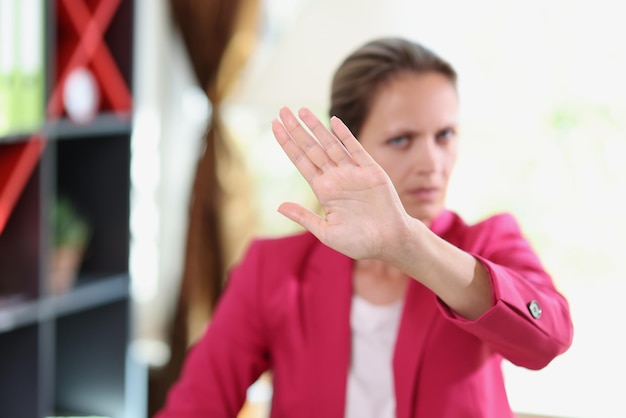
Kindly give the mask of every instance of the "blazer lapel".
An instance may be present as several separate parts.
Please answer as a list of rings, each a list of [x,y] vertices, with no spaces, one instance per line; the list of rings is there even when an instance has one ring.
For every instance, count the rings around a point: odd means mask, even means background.
[[[320,243],[313,247],[308,264],[304,268],[302,290],[305,294],[302,300],[307,302],[303,308],[306,345],[310,351],[309,356],[313,359],[311,372],[313,388],[312,393],[317,395],[311,410],[315,411],[314,415],[327,418],[343,417],[345,412],[346,386],[350,357],[351,340],[350,331],[350,315],[352,284],[352,272],[353,260]]]
[[[393,363],[396,398],[396,418],[411,418],[415,409],[415,396],[418,383],[419,369],[428,332],[432,325],[436,309],[434,302],[434,294],[417,281],[412,280],[408,288],[403,312],[395,348]]]

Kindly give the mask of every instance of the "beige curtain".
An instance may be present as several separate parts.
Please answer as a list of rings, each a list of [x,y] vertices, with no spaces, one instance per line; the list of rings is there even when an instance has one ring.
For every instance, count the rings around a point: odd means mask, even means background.
[[[241,70],[256,44],[259,7],[259,0],[170,0],[171,12],[176,27],[180,30],[198,85],[205,91],[212,106],[210,122],[204,137],[204,149],[198,160],[189,206],[189,218],[184,267],[179,295],[169,332],[170,362],[162,368],[151,370],[149,390],[149,417],[163,406],[168,389],[177,378],[188,348],[202,332],[220,295],[228,266],[239,256],[255,226],[255,218],[251,210],[249,184],[242,161],[235,148],[223,121],[220,106],[236,83]]]

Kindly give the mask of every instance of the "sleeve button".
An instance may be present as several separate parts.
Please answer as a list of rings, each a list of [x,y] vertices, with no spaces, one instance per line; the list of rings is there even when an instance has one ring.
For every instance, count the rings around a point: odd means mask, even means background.
[[[533,318],[538,319],[540,318],[542,314],[542,310],[539,304],[536,300],[532,300],[528,305],[528,307],[529,311]]]

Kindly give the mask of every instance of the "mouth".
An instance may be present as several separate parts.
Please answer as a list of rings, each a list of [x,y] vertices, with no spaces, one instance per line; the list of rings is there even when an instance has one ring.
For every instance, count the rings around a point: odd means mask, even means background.
[[[421,201],[432,201],[437,197],[439,190],[437,187],[420,187],[409,190],[408,193],[411,197],[415,198]]]

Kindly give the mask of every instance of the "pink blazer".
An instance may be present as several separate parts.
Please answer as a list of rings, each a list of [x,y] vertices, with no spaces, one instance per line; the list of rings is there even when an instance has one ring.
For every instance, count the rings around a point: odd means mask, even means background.
[[[349,320],[352,289],[352,260],[322,244],[308,232],[289,237],[254,241],[240,264],[232,270],[227,286],[205,335],[191,348],[179,380],[170,390],[165,407],[157,414],[156,418],[236,417],[245,400],[246,390],[266,369],[272,369],[274,390],[271,418],[339,418],[344,416],[347,375],[349,369],[351,340]],[[429,290],[416,281],[411,282],[407,293],[395,350],[393,365],[398,418],[505,418],[513,416],[508,403],[501,368],[503,358],[523,367],[540,370],[572,344],[573,329],[567,301],[558,291],[510,214],[497,215],[475,225],[466,225],[455,213],[445,211],[430,228],[443,238],[478,257],[489,271],[492,283],[494,306],[477,320],[469,321],[457,316]]]

